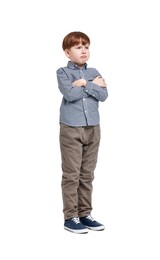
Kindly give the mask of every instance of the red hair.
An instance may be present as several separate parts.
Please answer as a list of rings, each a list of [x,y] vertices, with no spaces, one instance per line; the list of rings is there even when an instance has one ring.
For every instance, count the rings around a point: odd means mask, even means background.
[[[77,45],[81,43],[83,45],[89,44],[90,46],[90,39],[85,33],[77,31],[73,31],[75,32],[72,32],[66,35],[63,40],[62,45],[63,50],[70,49],[72,47]]]

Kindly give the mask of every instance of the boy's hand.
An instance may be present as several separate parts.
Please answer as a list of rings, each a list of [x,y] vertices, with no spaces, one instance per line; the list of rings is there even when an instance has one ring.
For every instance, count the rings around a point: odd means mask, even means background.
[[[106,87],[107,85],[105,81],[101,76],[97,76],[92,82],[96,84],[101,87]]]
[[[73,86],[76,87],[85,87],[86,85],[86,80],[82,78],[82,79],[77,80],[72,83]]]

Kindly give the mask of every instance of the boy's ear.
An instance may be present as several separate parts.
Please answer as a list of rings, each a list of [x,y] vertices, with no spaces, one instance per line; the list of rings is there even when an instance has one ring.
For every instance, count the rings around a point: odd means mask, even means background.
[[[67,49],[64,51],[66,56],[69,58],[70,56],[69,50]]]

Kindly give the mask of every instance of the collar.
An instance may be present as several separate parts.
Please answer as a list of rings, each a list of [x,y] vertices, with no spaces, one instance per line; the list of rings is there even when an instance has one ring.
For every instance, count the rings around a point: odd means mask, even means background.
[[[67,67],[73,69],[77,69],[75,70],[79,69],[84,70],[82,69],[87,69],[87,63],[85,63],[80,69],[78,65],[73,63],[70,61],[68,61]]]

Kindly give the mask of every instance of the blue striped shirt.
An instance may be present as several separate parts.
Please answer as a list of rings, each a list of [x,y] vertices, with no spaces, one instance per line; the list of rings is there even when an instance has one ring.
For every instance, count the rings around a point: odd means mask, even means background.
[[[60,108],[60,122],[70,126],[76,126],[74,127],[83,126],[92,126],[96,125],[100,123],[99,106],[99,101],[103,102],[107,99],[108,95],[107,87],[101,87],[96,84],[92,82],[96,76],[101,76],[99,72],[94,68],[88,68],[86,63],[82,68],[80,68],[69,60],[66,67],[61,67],[56,71],[58,84],[59,89],[63,96],[62,101]],[[87,81],[86,87],[75,87],[71,84],[76,80],[80,79],[83,78]]]

